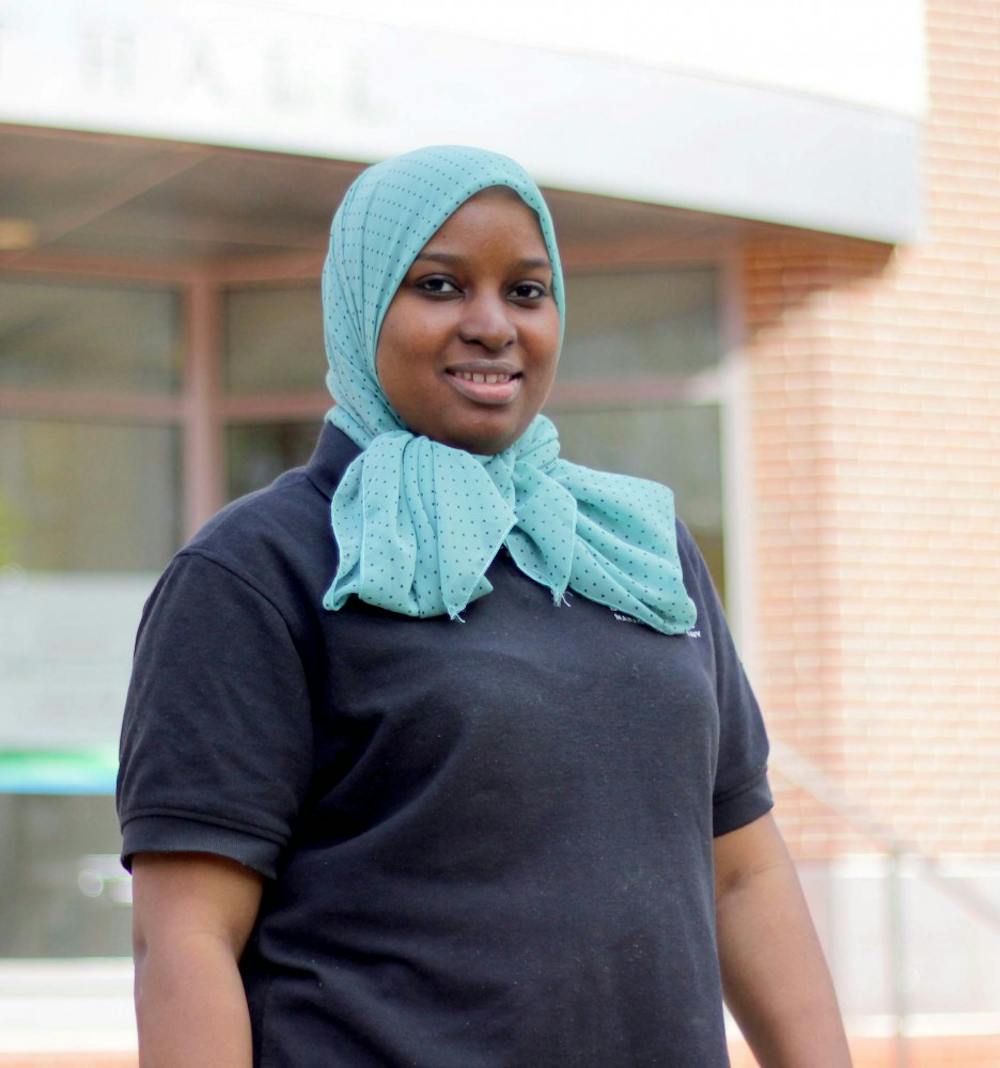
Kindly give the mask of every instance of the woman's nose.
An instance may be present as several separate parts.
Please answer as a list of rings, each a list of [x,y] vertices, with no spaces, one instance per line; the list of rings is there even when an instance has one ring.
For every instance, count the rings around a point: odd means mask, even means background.
[[[501,351],[516,340],[517,332],[506,302],[498,298],[484,296],[465,303],[463,319],[459,328],[460,337],[468,343],[481,345],[491,352]]]

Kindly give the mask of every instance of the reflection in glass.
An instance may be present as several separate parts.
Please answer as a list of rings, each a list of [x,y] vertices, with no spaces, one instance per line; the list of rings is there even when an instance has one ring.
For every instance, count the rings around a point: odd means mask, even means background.
[[[167,427],[131,426],[25,419],[0,419],[0,566],[15,565],[30,570],[69,571],[160,571],[179,544],[181,527],[179,501],[179,445],[177,429]]]
[[[224,381],[228,391],[239,394],[270,392],[323,391],[327,366],[323,336],[323,320],[318,280],[306,286],[271,289],[253,288],[229,290],[224,296],[225,343],[224,348]]]
[[[233,499],[268,485],[285,470],[306,463],[311,455],[321,428],[318,421],[306,422],[231,425],[226,432],[227,480],[227,498]]]
[[[111,574],[96,572],[32,572],[0,567],[0,792],[104,792],[113,787],[118,737],[136,633],[144,603],[158,578],[156,574]]]
[[[0,386],[95,391],[165,393],[177,390],[180,378],[180,304],[177,292],[146,287],[127,287],[90,284],[0,280]]]
[[[131,913],[128,877],[116,862],[121,840],[112,796],[69,796],[0,794],[0,951],[0,957],[47,957],[128,956],[131,949]]]
[[[661,407],[656,409],[561,411],[551,414],[559,429],[563,458],[590,466],[663,482],[674,490],[677,512],[694,535],[708,563],[720,595],[724,590],[724,575],[720,409],[715,405]]]
[[[718,272],[712,268],[682,269],[591,275],[573,275],[567,279],[567,328],[559,371],[560,378],[567,381],[660,376],[681,376],[697,373],[715,366],[720,360]]]

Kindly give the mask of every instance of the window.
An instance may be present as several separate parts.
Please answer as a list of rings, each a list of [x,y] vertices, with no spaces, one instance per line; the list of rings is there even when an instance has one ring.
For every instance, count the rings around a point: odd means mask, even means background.
[[[73,391],[155,394],[177,392],[180,380],[181,354],[178,293],[170,289],[31,279],[0,279],[0,387],[29,387]]]
[[[327,366],[323,335],[323,319],[318,280],[305,285],[266,288],[261,286],[229,289],[224,294],[224,339],[223,352],[224,384],[227,391],[234,394],[288,393],[297,391],[312,392],[322,389]]]
[[[153,285],[0,278],[0,671],[0,919],[0,957],[112,956],[129,952],[128,879],[117,864],[119,837],[112,796],[116,767],[116,742],[136,625],[153,581],[182,540],[182,304],[177,289]]]
[[[322,307],[318,279],[307,284],[232,288],[223,291],[224,337],[222,346],[223,378],[229,415],[225,430],[225,496],[229,500],[267,485],[283,471],[307,462],[314,448],[324,414],[331,402],[324,385],[327,364],[323,334]],[[290,395],[301,397],[289,417],[287,403]]]
[[[5,859],[0,869],[0,957],[48,958],[124,956],[130,954],[131,938],[130,888],[127,876],[118,863],[118,827],[113,801],[110,795],[76,796],[60,794],[0,793],[0,851]],[[0,777],[5,772],[0,762]]]
[[[147,572],[160,570],[178,544],[181,536],[179,501],[179,437],[177,428],[67,419],[21,418],[0,420],[0,564],[34,572]]]
[[[723,518],[722,411],[726,393],[720,371],[724,349],[720,327],[719,270],[699,267],[569,276],[567,280],[567,329],[557,383],[548,407],[559,428],[563,455],[573,461],[665,482],[674,489],[677,511],[698,541],[721,595],[725,593]]]
[[[249,423],[230,424],[226,430],[227,497],[233,499],[269,484],[284,471],[307,462],[314,448],[320,427],[318,418],[303,422]]]

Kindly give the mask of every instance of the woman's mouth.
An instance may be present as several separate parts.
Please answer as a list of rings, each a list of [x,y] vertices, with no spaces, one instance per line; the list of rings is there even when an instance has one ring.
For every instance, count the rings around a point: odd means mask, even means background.
[[[509,403],[520,392],[522,376],[521,372],[479,371],[456,370],[447,370],[447,376],[457,391],[466,397],[479,403],[499,405]]]

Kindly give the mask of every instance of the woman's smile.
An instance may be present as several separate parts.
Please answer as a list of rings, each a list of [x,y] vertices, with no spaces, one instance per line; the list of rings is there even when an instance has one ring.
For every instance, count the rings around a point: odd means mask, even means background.
[[[552,268],[535,213],[510,189],[492,187],[470,198],[448,218],[414,259],[383,320],[376,355],[377,377],[390,404],[407,428],[441,443],[485,456],[508,448],[521,436],[545,403],[555,374],[560,342],[560,316],[552,291]]]
[[[491,405],[503,405],[511,403],[516,397],[521,387],[522,375],[516,370],[487,365],[480,368],[464,367],[447,369],[446,373],[455,389],[464,396],[476,402]]]

